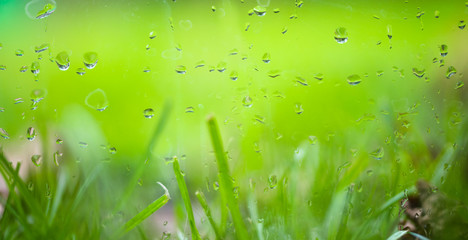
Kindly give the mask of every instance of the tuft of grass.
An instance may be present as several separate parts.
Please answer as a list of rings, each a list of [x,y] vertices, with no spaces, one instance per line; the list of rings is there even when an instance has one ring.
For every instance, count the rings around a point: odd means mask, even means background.
[[[190,198],[187,187],[185,182],[184,177],[180,169],[179,161],[178,161],[177,157],[173,157],[173,168],[181,195],[183,200],[189,221],[191,231],[193,240],[194,239],[201,239],[201,237],[196,226],[194,217],[191,203]]]
[[[208,116],[207,122],[210,133],[211,138],[216,157],[218,169],[218,175],[220,187],[221,194],[228,206],[234,225],[236,231],[236,235],[238,239],[248,239],[250,238],[241,214],[237,200],[233,192],[234,187],[233,186],[232,179],[229,173],[229,168],[226,155],[224,151],[222,140],[219,131],[218,125],[216,120],[214,116]]]
[[[222,237],[220,231],[217,226],[212,216],[211,211],[208,205],[204,194],[200,191],[196,191],[196,193],[195,194],[199,201],[212,227],[216,237],[218,240],[222,239]]]
[[[149,205],[135,216],[131,219],[124,225],[122,230],[120,234],[124,234],[128,232],[137,226],[144,220],[162,207],[170,200],[170,195],[167,189],[162,183],[158,182],[164,190],[165,192],[164,194]]]

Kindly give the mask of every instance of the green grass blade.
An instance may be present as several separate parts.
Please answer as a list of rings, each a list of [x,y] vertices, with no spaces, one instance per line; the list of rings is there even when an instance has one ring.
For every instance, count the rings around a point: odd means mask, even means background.
[[[408,231],[397,231],[388,238],[386,239],[389,240],[396,240],[400,239],[400,238],[408,233]]]
[[[208,205],[205,197],[203,193],[204,192],[198,191],[195,194],[199,201],[214,231],[215,235],[218,240],[222,239],[221,234],[212,216],[211,211]]]
[[[234,195],[233,190],[233,186],[231,178],[229,174],[229,169],[226,155],[223,148],[222,140],[220,135],[218,126],[216,120],[214,116],[210,116],[207,121],[215,154],[216,156],[218,168],[218,174],[221,194],[225,199],[231,214],[232,219],[236,230],[236,234],[238,239],[250,239],[245,224],[242,218],[237,200]]]
[[[162,132],[165,127],[167,120],[169,116],[172,104],[170,102],[166,102],[164,106],[161,114],[161,118],[160,118],[148,144],[146,151],[146,157],[148,158],[140,162],[135,173],[129,182],[124,192],[124,194],[121,198],[119,202],[114,209],[114,213],[118,212],[127,202],[132,194],[135,187],[138,183],[138,181],[141,177],[146,166],[147,161],[151,158],[152,154],[152,150],[154,149],[157,144],[157,141]]]
[[[191,203],[190,198],[187,187],[185,182],[184,177],[181,172],[179,162],[176,156],[173,159],[173,168],[181,195],[184,202],[185,207],[189,221],[191,231],[193,240],[194,239],[201,239],[201,238],[196,226],[194,217]]]
[[[430,240],[430,239],[419,234],[413,232],[409,232],[409,234],[413,235],[415,237],[420,240]]]
[[[351,204],[351,200],[354,188],[354,184],[352,184],[352,185],[348,187],[348,190],[345,203],[344,205],[342,214],[338,231],[336,239],[338,240],[342,239],[344,235],[346,232],[346,228],[348,220],[349,214],[349,208]]]
[[[164,195],[155,200],[154,202],[149,205],[126,223],[123,228],[123,233],[127,233],[128,232],[137,226],[144,220],[162,207],[170,200],[170,195],[166,187],[162,184],[158,182],[165,191]]]

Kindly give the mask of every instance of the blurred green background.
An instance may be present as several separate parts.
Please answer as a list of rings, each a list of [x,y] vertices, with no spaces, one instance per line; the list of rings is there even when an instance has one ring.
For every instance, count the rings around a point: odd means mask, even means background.
[[[159,181],[174,187],[176,182],[164,159],[173,156],[185,156],[181,162],[189,186],[204,187],[207,180],[212,185],[216,167],[205,121],[208,114],[214,114],[218,119],[233,173],[244,184],[252,177],[265,186],[271,173],[280,175],[314,145],[320,145],[326,157],[319,160],[331,163],[329,167],[320,165],[323,171],[336,172],[336,167],[350,161],[361,161],[359,177],[365,178],[371,170],[385,186],[392,185],[384,179],[389,174],[402,175],[397,185],[402,189],[413,185],[416,178],[430,178],[439,153],[448,146],[456,148],[466,110],[466,87],[462,87],[467,61],[467,29],[460,29],[459,22],[467,19],[468,9],[463,1],[326,1],[305,1],[299,8],[294,1],[254,0],[236,1],[219,0],[135,1],[111,0],[57,1],[55,12],[45,19],[31,19],[48,1],[0,0],[0,65],[6,65],[6,70],[0,71],[0,127],[9,133],[9,139],[0,139],[0,144],[8,157],[41,144],[35,153],[44,155],[43,161],[52,162],[53,151],[63,152],[63,162],[108,162],[108,173],[116,183],[125,182],[135,162],[150,160],[142,186]],[[156,148],[147,156],[148,143],[166,103],[171,105],[168,120]],[[109,106],[102,113],[85,104],[86,97],[96,89],[104,90]],[[37,81],[29,70],[23,73],[18,69],[39,59],[33,48],[44,43],[50,44],[50,48],[43,52]],[[98,64],[81,76],[76,73],[76,68],[83,68],[83,54],[91,51],[98,53]],[[61,72],[53,58],[63,50],[70,54],[70,69]],[[30,93],[35,89],[43,89],[48,93],[35,110],[31,110]],[[334,40],[334,31],[345,26],[349,35],[348,41],[341,45]],[[26,131],[30,126],[36,129],[39,138],[31,142],[26,140]],[[360,75],[362,83],[352,86],[345,80],[352,74]],[[389,172],[395,159],[409,162],[405,167]],[[256,6],[266,7],[265,16],[247,13]],[[381,147],[386,152],[380,161],[369,156]],[[148,108],[156,110],[152,119],[144,118],[143,111]],[[446,72],[451,65],[457,69],[456,74],[446,79]],[[425,69],[425,74],[421,79],[413,73],[413,68]],[[448,55],[441,58],[440,47],[443,43],[448,46]],[[177,65],[186,66],[186,74],[180,74],[175,71]],[[243,101],[248,95],[252,100],[252,106],[246,107]],[[265,53],[271,54],[271,61],[266,64],[262,59]],[[24,56],[15,56],[16,49],[24,50]],[[223,73],[216,69],[224,63],[227,68]],[[147,196],[161,190],[144,190]],[[63,145],[55,144],[56,139],[63,139]],[[22,98],[25,102],[15,104],[16,98]],[[236,73],[239,79],[233,81],[230,77]],[[109,150],[112,146],[117,150],[114,155]],[[202,60],[205,66],[195,68]],[[248,186],[240,184],[243,192]],[[150,40],[150,32],[157,36]],[[392,28],[392,39],[387,36]],[[382,202],[387,196],[379,195]],[[88,147],[79,146],[84,141]],[[316,79],[322,73],[323,80]]]

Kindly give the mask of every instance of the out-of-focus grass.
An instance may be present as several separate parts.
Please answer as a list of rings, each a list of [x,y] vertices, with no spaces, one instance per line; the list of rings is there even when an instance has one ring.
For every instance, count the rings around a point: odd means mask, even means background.
[[[465,213],[468,202],[466,87],[455,88],[465,80],[467,30],[458,28],[459,21],[467,19],[465,1],[436,2],[432,1],[385,2],[353,1],[305,1],[299,9],[293,2],[279,1],[151,1],[75,1],[59,2],[56,11],[47,19],[31,20],[26,15],[28,1],[0,1],[1,38],[0,63],[8,68],[0,71],[0,127],[9,133],[9,139],[0,139],[6,158],[2,157],[0,171],[10,193],[0,195],[0,203],[4,210],[0,224],[0,239],[99,239],[112,237],[130,221],[133,228],[123,238],[183,238],[189,231],[184,206],[192,203],[194,215],[188,222],[195,224],[202,238],[309,239],[386,239],[398,231],[398,222],[401,217],[400,200],[416,193],[414,185],[418,179],[428,179],[443,194],[456,203],[456,207],[447,206],[452,212]],[[157,181],[163,182],[173,198],[163,209],[141,223],[130,220],[161,195]],[[110,105],[103,113],[87,107],[84,102],[88,94],[99,87],[106,93]],[[18,71],[22,65],[30,66],[38,57],[33,47],[49,42],[51,48],[42,53],[41,69],[37,83],[30,71],[22,73]],[[163,159],[180,155],[180,169],[185,172],[186,191],[182,196],[173,171]],[[98,52],[99,60],[95,69],[87,69],[84,76],[76,75],[76,68],[81,67],[83,54],[90,51]],[[60,71],[52,60],[62,50],[70,53],[71,66],[68,71]],[[35,110],[31,110],[30,95],[33,89],[44,89],[48,93]],[[339,44],[332,37],[337,27],[345,27],[349,33],[348,43]],[[265,16],[247,15],[249,9],[270,2]],[[216,115],[221,125],[207,129],[205,119],[210,112]],[[356,73],[364,79],[357,86],[350,86],[345,78]],[[27,141],[24,134],[29,127],[34,127],[39,135],[34,141]],[[30,164],[30,154],[42,154],[42,166],[36,167]],[[63,153],[59,166],[54,166],[52,158],[55,151]],[[154,108],[156,115],[150,119],[143,117],[143,109]],[[445,75],[449,66],[457,68],[458,73],[448,79]],[[448,56],[442,57],[439,51],[441,43],[449,46]],[[224,62],[228,68],[225,72],[208,71]],[[425,70],[425,77],[419,78],[412,73],[414,67]],[[185,75],[174,72],[177,64],[187,67]],[[262,62],[262,57],[267,52],[271,57],[271,63]],[[208,219],[201,212],[194,197],[198,197]],[[233,82],[229,77],[234,70],[240,78]],[[392,29],[391,50],[387,30],[390,24]],[[18,57],[13,54],[18,49],[24,50],[24,56]],[[194,192],[195,188],[206,195],[206,201]],[[251,106],[242,101],[248,96],[253,100]],[[268,74],[276,70],[280,75],[274,79]],[[155,31],[157,38],[149,39],[150,31]],[[194,68],[203,59],[205,67]],[[23,98],[24,103],[15,104],[16,98]],[[317,73],[323,73],[323,80],[316,79]],[[215,137],[214,153],[210,137]],[[63,139],[63,144],[55,144],[57,138]],[[467,221],[466,217],[458,223],[463,226]],[[142,72],[147,66],[152,70],[148,73]],[[303,112],[296,111],[301,104]]]

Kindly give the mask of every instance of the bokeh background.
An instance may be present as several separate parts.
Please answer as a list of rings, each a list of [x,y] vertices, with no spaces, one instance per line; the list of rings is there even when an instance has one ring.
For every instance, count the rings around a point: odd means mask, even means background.
[[[137,164],[147,160],[148,164],[135,190],[141,200],[134,200],[136,206],[161,193],[155,184],[158,180],[175,190],[177,186],[171,167],[165,163],[166,158],[179,155],[189,188],[211,189],[216,177],[216,166],[205,121],[208,114],[214,114],[219,122],[233,175],[238,181],[241,193],[248,188],[249,178],[257,181],[261,194],[271,175],[281,175],[304,154],[325,163],[316,171],[335,172],[337,167],[361,162],[351,181],[373,178],[378,184],[367,189],[384,188],[376,201],[383,202],[391,194],[384,189],[395,183],[402,189],[412,186],[418,178],[430,178],[440,153],[457,147],[466,111],[466,87],[462,86],[467,62],[467,29],[460,29],[459,22],[467,19],[468,9],[463,1],[327,1],[311,0],[298,7],[295,1],[254,0],[236,1],[219,0],[135,1],[110,0],[56,1],[56,11],[45,19],[34,19],[36,13],[49,1],[0,0],[0,64],[7,68],[0,71],[0,127],[9,134],[9,139],[0,139],[3,150],[12,160],[28,162],[32,154],[42,154],[44,162],[53,162],[53,152],[63,152],[63,161],[79,165],[107,163],[105,172],[110,182],[123,186],[133,175]],[[97,88],[105,92],[108,108],[99,112],[84,100]],[[48,42],[49,49],[41,53],[40,72],[36,80],[31,71],[19,72],[20,66],[29,66],[38,59],[35,47]],[[83,68],[83,54],[91,51],[98,53],[98,64],[81,76],[76,73],[76,68]],[[155,148],[148,153],[147,148],[158,121],[167,113],[167,122]],[[70,54],[70,69],[61,72],[53,59],[62,50]],[[304,199],[320,199],[320,192],[337,179],[323,179],[323,189],[315,191],[304,187]],[[48,92],[36,110],[31,110],[31,93],[36,88]],[[338,27],[345,27],[349,36],[347,43],[339,44],[333,37]],[[363,80],[357,85],[348,85],[347,76],[358,74]],[[33,141],[26,140],[26,129],[35,127],[38,137]],[[247,14],[256,6],[266,7],[266,15]],[[155,117],[148,119],[142,112],[149,107],[155,110]],[[446,74],[450,65],[457,69],[456,74],[447,79]],[[448,55],[442,58],[440,51],[441,44],[448,45]],[[397,182],[387,181],[385,177],[391,174],[401,176]],[[421,78],[413,74],[413,67],[426,72]],[[175,72],[178,65],[186,66],[185,75]],[[384,152],[380,160],[376,160],[375,154],[380,148]],[[399,168],[390,167],[399,160],[406,163]],[[269,64],[262,61],[266,53],[271,56]],[[310,171],[304,170],[301,176],[305,182]],[[19,48],[25,52],[23,56],[14,55]],[[38,167],[31,167],[26,175],[36,172]],[[252,101],[251,106],[243,100],[248,96]],[[217,70],[223,65],[227,68],[223,73]],[[169,112],[163,112],[165,104],[169,106]],[[56,139],[62,139],[64,144],[56,144]],[[155,38],[150,40],[150,32],[154,32]],[[18,98],[22,98],[24,103],[16,103]]]

